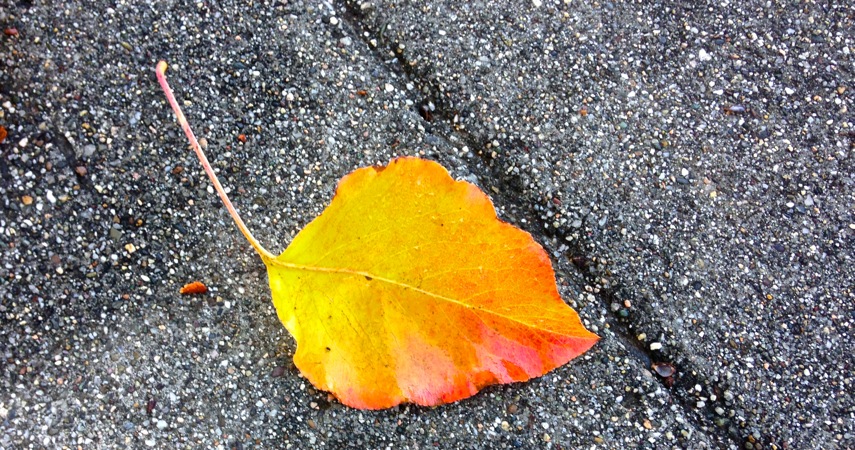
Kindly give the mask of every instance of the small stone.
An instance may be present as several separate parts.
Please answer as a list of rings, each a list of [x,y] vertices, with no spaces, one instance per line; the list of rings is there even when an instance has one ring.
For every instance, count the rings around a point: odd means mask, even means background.
[[[94,144],[89,144],[83,147],[83,156],[88,158],[92,156],[95,152],[97,148]]]
[[[159,430],[162,430],[168,427],[166,421],[162,420],[158,420],[156,425]]]
[[[394,91],[395,89],[393,85],[388,83],[386,83],[384,89],[385,87],[385,91],[390,93]]]
[[[516,414],[519,410],[519,406],[516,404],[509,404],[507,408],[507,412],[510,414]]]
[[[672,364],[668,363],[656,362],[658,363],[653,363],[652,367],[655,372],[661,377],[665,378],[673,376],[676,372],[676,368]]]
[[[86,176],[88,172],[87,168],[84,166],[77,166],[74,170],[77,175],[82,176]]]
[[[702,48],[701,50],[700,48],[699,54],[698,56],[701,61],[710,61],[712,58],[712,56],[706,52],[706,50]]]
[[[650,344],[650,350],[657,351],[655,350],[659,350],[662,348],[662,344],[658,342],[654,342]]]
[[[21,201],[24,205],[28,206],[32,204],[33,202],[33,197],[32,197],[28,195],[25,195],[21,197]]]

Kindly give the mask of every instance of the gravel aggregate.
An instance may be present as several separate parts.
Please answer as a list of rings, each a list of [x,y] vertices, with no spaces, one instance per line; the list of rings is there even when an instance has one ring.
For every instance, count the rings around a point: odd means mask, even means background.
[[[721,448],[746,449],[855,448],[855,378],[853,372],[855,205],[852,104],[855,75],[855,11],[843,1],[639,2],[336,1],[106,2],[18,2],[0,8],[0,124],[6,131],[0,162],[0,448]],[[561,295],[603,339],[586,355],[534,381],[490,388],[464,401],[431,409],[407,405],[377,412],[350,410],[310,386],[291,363],[295,345],[273,312],[263,264],[235,229],[182,135],[156,83],[153,67],[160,58],[170,62],[168,76],[179,101],[248,226],[270,250],[280,249],[329,202],[339,178],[359,166],[383,164],[396,155],[417,155],[442,162],[454,176],[477,184],[491,195],[502,218],[532,233],[552,255]],[[200,296],[179,296],[180,287],[198,279],[210,289]]]

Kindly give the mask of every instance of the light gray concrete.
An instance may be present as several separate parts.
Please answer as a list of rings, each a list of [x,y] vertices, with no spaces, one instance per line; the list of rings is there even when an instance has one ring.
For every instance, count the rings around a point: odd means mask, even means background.
[[[0,448],[469,448],[852,448],[855,444],[853,389],[853,122],[853,9],[842,2],[428,2],[277,2],[177,3],[67,2],[64,6],[21,3],[0,10],[0,26],[18,33],[1,35],[0,122],[10,134],[0,146],[3,202],[0,220]],[[169,80],[243,217],[264,245],[278,251],[327,204],[339,178],[354,169],[405,154],[434,159],[491,194],[502,218],[530,232],[552,254],[561,294],[603,340],[583,357],[529,383],[488,388],[469,400],[436,408],[405,406],[378,412],[352,411],[311,388],[290,362],[295,346],[273,313],[263,265],[232,224],[188,147],[155,81],[153,67],[160,58],[170,62]],[[203,298],[181,297],[178,288],[198,278],[213,289]],[[672,383],[654,373],[652,363],[671,363],[678,371]]]

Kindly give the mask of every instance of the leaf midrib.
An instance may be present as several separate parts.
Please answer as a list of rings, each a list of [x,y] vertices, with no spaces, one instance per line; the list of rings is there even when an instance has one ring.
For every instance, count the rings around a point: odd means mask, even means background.
[[[574,336],[538,327],[515,318],[504,315],[489,309],[478,308],[455,299],[438,294],[388,278],[372,274],[368,272],[350,269],[336,268],[314,266],[291,263],[283,261],[277,258],[264,258],[268,263],[289,269],[316,272],[354,275],[358,275],[387,283],[401,288],[410,290],[478,312],[482,312],[513,322],[517,323],[536,330],[562,336]]]

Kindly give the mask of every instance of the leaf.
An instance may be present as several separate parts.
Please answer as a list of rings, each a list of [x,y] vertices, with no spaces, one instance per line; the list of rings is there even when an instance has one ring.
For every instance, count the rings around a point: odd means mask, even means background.
[[[497,219],[491,200],[473,184],[453,180],[440,164],[415,158],[398,158],[384,168],[369,167],[357,170],[341,180],[334,198],[324,212],[297,235],[287,250],[267,264],[274,305],[282,322],[297,341],[295,364],[317,388],[332,392],[342,403],[359,408],[386,408],[406,401],[429,406],[449,402],[473,395],[485,385],[526,380],[541,375],[588,350],[598,339],[583,327],[576,313],[559,298],[549,258],[529,234]]]
[[[183,295],[203,294],[207,292],[207,287],[201,282],[197,281],[193,281],[193,282],[186,284],[180,289],[179,293]]]
[[[594,345],[599,338],[585,329],[575,311],[560,299],[548,255],[527,233],[499,220],[488,197],[474,185],[453,179],[438,163],[410,157],[394,159],[388,166],[361,168],[343,178],[329,207],[301,231],[283,253],[275,257],[257,242],[232,206],[180,110],[165,79],[165,62],[157,66],[158,78],[183,130],[237,225],[267,266],[273,301],[280,319],[298,343],[293,362],[315,387],[333,393],[342,403],[356,408],[379,409],[407,402],[433,406],[469,397],[486,385],[529,380],[568,362]]]

